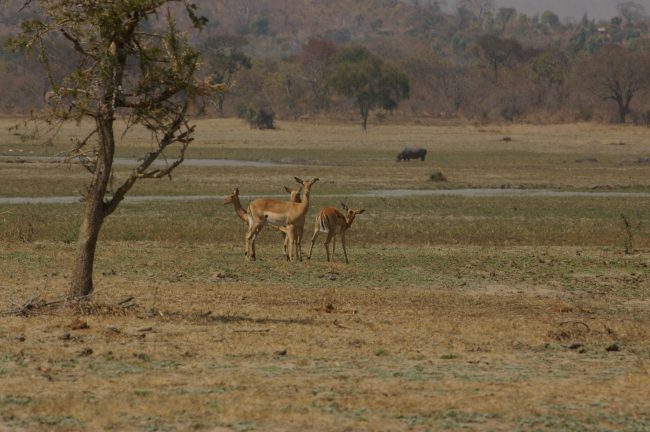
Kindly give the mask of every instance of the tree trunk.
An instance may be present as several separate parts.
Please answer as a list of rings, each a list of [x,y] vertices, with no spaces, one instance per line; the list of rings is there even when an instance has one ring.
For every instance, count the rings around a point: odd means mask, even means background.
[[[99,145],[98,158],[94,170],[94,176],[85,198],[85,207],[84,216],[80,228],[74,264],[71,278],[70,297],[75,298],[91,295],[93,288],[93,270],[95,253],[100,229],[107,214],[104,199],[110,180],[115,146],[113,128],[112,111],[110,116],[106,118],[97,118],[96,122],[99,135]]]
[[[369,108],[368,104],[364,102],[360,102],[360,107],[361,123],[362,129],[365,133],[367,130],[367,122],[369,114]]]
[[[219,116],[223,118],[224,116],[224,103],[225,95],[221,93],[218,95],[217,96],[217,100]]]
[[[623,97],[617,95],[616,100],[618,107],[619,123],[624,124],[625,124],[627,115],[629,112],[630,99],[624,100]]]
[[[86,296],[92,293],[93,289],[93,272],[94,260],[98,237],[104,218],[104,213],[102,209],[103,201],[98,201],[93,196],[88,196],[86,206],[82,223],[80,227],[77,248],[72,276],[70,296],[74,298]]]

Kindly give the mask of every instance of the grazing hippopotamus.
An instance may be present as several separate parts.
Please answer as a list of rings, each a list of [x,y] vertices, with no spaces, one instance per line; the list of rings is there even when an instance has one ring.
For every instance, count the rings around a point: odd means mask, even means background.
[[[424,162],[427,150],[423,148],[404,148],[397,156],[397,160],[398,162],[403,160],[408,161],[411,159],[415,159],[419,158]]]

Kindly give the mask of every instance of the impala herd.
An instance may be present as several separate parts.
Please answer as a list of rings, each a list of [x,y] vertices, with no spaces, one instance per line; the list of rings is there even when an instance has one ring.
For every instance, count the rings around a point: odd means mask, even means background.
[[[255,242],[260,231],[267,225],[282,232],[284,239],[284,253],[288,261],[302,260],[302,251],[301,244],[307,212],[309,208],[311,187],[320,179],[305,180],[295,177],[296,182],[301,185],[299,189],[292,189],[285,186],[285,190],[290,194],[290,199],[286,201],[265,198],[261,198],[251,201],[245,210],[239,199],[239,191],[236,187],[233,192],[224,198],[224,205],[230,204],[234,206],[237,215],[248,228],[245,237],[245,255],[248,260],[256,260]],[[349,209],[345,204],[340,203],[347,214],[342,213],[334,207],[322,207],[316,216],[308,259],[310,259],[318,233],[323,232],[328,234],[324,243],[326,251],[327,261],[332,260],[336,243],[335,235],[339,233],[346,263],[349,263],[345,243],[345,234],[352,224],[356,216],[365,211]],[[330,256],[329,245],[333,239],[332,254]]]

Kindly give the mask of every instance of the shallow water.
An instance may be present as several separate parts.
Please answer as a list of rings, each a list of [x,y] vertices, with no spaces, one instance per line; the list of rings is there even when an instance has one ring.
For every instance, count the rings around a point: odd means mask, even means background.
[[[184,159],[183,166],[207,167],[272,167],[294,165],[299,165],[297,163],[278,161],[256,161],[223,159]],[[37,162],[54,163],[65,163],[78,164],[79,162],[73,160],[69,161],[65,157],[55,156],[50,157],[46,156],[0,156],[0,162],[9,163],[33,163]],[[113,164],[120,166],[134,166],[138,164],[139,160],[128,158],[115,158]],[[167,163],[163,160],[158,160],[153,163],[159,165],[164,165]],[[170,158],[169,163],[174,162]]]
[[[362,198],[366,197],[381,198],[397,198],[419,196],[455,196],[481,198],[498,197],[577,197],[604,198],[618,197],[629,198],[650,198],[650,193],[642,192],[597,192],[559,191],[532,189],[480,189],[452,189],[418,190],[399,189],[391,190],[373,190],[364,192],[344,194],[319,194],[318,197],[333,198],[345,198],[349,197]],[[0,204],[69,204],[81,202],[81,197],[75,196],[60,196],[58,197],[22,197],[0,198]],[[164,195],[152,196],[126,196],[125,202],[135,203],[140,202],[163,201],[186,201],[209,200],[223,200],[223,195],[182,195],[168,196]],[[247,200],[260,197],[258,195],[241,195],[240,197]],[[287,194],[263,195],[272,198],[285,198]]]

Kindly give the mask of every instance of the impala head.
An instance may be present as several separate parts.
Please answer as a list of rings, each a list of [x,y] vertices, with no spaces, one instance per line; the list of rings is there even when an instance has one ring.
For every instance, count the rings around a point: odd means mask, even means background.
[[[365,212],[365,209],[363,209],[357,210],[348,208],[348,207],[345,203],[341,203],[341,207],[346,211],[346,215],[345,216],[347,225],[350,226],[354,220],[356,216],[356,215],[361,214]]]
[[[304,189],[304,196],[308,196],[311,186],[319,180],[319,178],[315,178],[312,180],[303,180],[297,177],[294,177],[297,183],[301,184]]]
[[[301,188],[296,189],[292,189],[286,186],[284,186],[286,192],[290,194],[290,201],[297,203],[301,202]]]
[[[224,205],[231,204],[235,202],[239,199],[239,189],[235,188],[232,193],[224,197],[224,201],[223,203]]]

